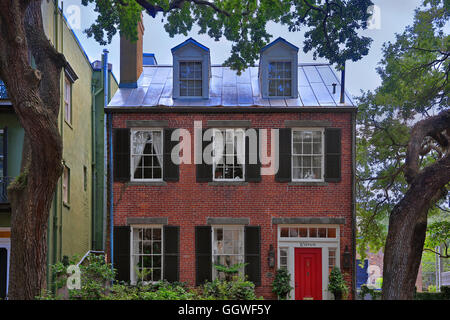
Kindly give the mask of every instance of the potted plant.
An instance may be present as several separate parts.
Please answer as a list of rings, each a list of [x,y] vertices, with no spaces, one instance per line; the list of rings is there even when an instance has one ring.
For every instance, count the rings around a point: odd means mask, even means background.
[[[277,295],[280,300],[286,300],[289,296],[290,293],[293,288],[290,285],[291,277],[287,269],[282,268],[277,270],[276,273],[272,286],[272,292],[276,293]]]
[[[334,294],[335,300],[342,300],[342,297],[347,295],[348,293],[348,287],[346,282],[339,268],[335,267],[334,267],[331,272],[329,278],[328,290]]]

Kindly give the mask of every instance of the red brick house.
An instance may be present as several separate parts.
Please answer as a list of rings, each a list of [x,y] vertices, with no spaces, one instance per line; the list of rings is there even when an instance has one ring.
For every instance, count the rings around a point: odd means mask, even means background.
[[[328,275],[333,265],[341,268],[351,289],[355,286],[354,134],[356,109],[348,96],[340,104],[340,83],[331,66],[323,64],[304,64],[297,61],[298,48],[280,37],[262,50],[259,66],[247,69],[240,76],[228,68],[210,63],[210,50],[191,38],[172,49],[173,65],[142,65],[142,36],[134,46],[122,39],[121,66],[121,86],[107,107],[110,148],[109,156],[111,179],[112,260],[119,280],[135,282],[140,278],[146,281],[168,280],[186,282],[193,286],[222,276],[213,264],[232,265],[246,262],[240,271],[256,284],[257,294],[269,298],[276,298],[272,292],[272,284],[277,268],[288,268],[292,279],[292,299],[330,299],[333,295],[327,292]],[[275,155],[269,164],[261,157],[261,153]],[[278,170],[267,170],[278,163]],[[207,159],[211,152],[214,157],[211,162]]]

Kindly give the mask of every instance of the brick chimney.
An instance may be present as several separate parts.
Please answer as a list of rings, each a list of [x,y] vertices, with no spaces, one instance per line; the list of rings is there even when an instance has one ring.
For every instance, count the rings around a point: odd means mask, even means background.
[[[144,28],[142,20],[142,13],[141,18],[138,24],[138,41],[132,42],[126,39],[125,36],[121,35],[120,40],[120,83],[119,87],[132,88],[137,88],[137,82],[143,70],[143,40]]]

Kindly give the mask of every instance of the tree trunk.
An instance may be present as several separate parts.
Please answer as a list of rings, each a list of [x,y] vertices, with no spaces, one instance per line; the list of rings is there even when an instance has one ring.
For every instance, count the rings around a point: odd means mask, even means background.
[[[389,224],[389,229],[384,253],[382,299],[399,300],[413,299],[415,285],[420,264],[426,234],[428,210],[440,199],[447,194],[446,185],[450,180],[450,156],[449,152],[441,159],[419,171],[418,161],[424,137],[429,136],[433,137],[450,128],[450,110],[445,110],[438,115],[417,123],[413,128],[407,154],[407,168],[405,176],[409,184],[409,189],[403,198],[394,208],[390,215]],[[445,150],[449,146],[444,142],[442,146]]]
[[[62,143],[58,128],[59,99],[60,95],[59,85],[61,69],[66,63],[64,57],[56,51],[47,38],[42,24],[41,1],[26,1],[1,1],[0,6],[0,43],[0,77],[5,83],[16,115],[25,132],[24,148],[21,173],[9,186],[8,193],[11,204],[11,250],[9,292],[8,299],[34,299],[46,286],[47,238],[47,228],[50,207],[58,179],[62,172]],[[30,50],[36,61],[37,69],[31,68],[29,58]]]

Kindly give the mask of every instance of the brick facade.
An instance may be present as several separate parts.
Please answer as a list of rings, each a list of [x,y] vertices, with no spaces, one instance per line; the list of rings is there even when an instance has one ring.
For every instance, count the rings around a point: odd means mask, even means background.
[[[257,294],[269,298],[276,298],[271,291],[273,278],[276,268],[268,268],[268,250],[271,244],[277,249],[277,225],[272,223],[272,218],[295,217],[320,217],[343,218],[345,222],[340,228],[340,258],[346,246],[353,252],[352,229],[352,112],[325,112],[291,113],[286,112],[252,113],[173,113],[113,113],[112,128],[126,128],[126,120],[167,120],[170,128],[184,128],[191,132],[192,151],[194,140],[194,121],[202,121],[204,129],[208,120],[250,120],[252,128],[272,129],[285,127],[285,120],[314,120],[329,121],[332,127],[341,128],[342,136],[341,181],[337,183],[330,182],[325,185],[313,186],[295,186],[275,181],[274,176],[262,176],[261,182],[241,185],[214,185],[196,182],[196,164],[180,164],[179,182],[169,182],[163,186],[152,186],[115,182],[113,186],[114,198],[114,226],[126,226],[128,217],[161,217],[168,218],[168,224],[180,226],[180,280],[195,285],[195,226],[207,225],[207,217],[249,218],[249,225],[261,226],[261,286],[257,288]],[[349,286],[353,287],[353,271],[344,269]],[[270,153],[270,137],[268,147]]]

